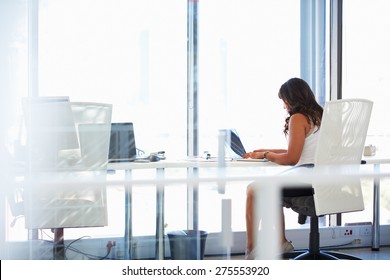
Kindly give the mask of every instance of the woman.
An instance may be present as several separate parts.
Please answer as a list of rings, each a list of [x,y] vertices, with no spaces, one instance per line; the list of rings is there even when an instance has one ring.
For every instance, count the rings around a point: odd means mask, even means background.
[[[278,96],[283,102],[284,107],[287,112],[287,116],[285,120],[284,131],[288,144],[286,149],[261,149],[255,150],[244,155],[244,158],[263,158],[280,165],[287,165],[300,167],[303,166],[312,166],[318,137],[318,133],[321,123],[323,108],[318,104],[310,87],[304,80],[297,78],[292,78],[283,84],[279,91]],[[258,228],[259,222],[255,217],[254,213],[255,205],[255,188],[249,184],[247,189],[246,212],[247,242],[246,259],[254,259],[255,237],[255,232]],[[294,248],[291,242],[286,239],[284,217],[283,211],[281,211],[282,215],[281,220],[281,247],[284,252],[292,251]]]

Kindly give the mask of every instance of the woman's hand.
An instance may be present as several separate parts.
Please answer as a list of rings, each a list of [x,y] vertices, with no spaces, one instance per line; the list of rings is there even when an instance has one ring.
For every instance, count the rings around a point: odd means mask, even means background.
[[[243,157],[244,158],[260,159],[264,158],[264,152],[259,150],[255,150],[255,151],[244,154]]]

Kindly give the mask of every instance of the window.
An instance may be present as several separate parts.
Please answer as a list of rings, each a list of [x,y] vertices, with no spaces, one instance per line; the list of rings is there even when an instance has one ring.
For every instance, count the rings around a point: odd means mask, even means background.
[[[301,48],[300,9],[301,1],[261,1],[255,0],[245,1],[231,0],[227,1],[210,0],[199,2],[199,138],[200,153],[207,151],[216,156],[218,152],[218,130],[226,128],[236,128],[248,151],[256,148],[265,147],[285,148],[286,140],[283,133],[284,115],[283,105],[277,95],[281,85],[291,77],[300,77],[301,71],[300,46]],[[200,188],[200,205],[199,227],[211,231],[219,231],[221,227],[220,222],[221,198],[232,198],[233,216],[232,226],[234,231],[245,231],[245,199],[247,182],[241,182],[227,188],[225,196],[219,195],[214,185]],[[296,215],[294,215],[292,224],[296,222]]]
[[[70,101],[93,101],[113,104],[113,122],[132,121],[135,128],[137,147],[148,152],[156,152],[164,148],[168,157],[173,159],[186,153],[186,37],[186,2],[180,0],[157,2],[152,0],[144,1],[73,0],[40,0],[39,8],[39,94],[44,96],[61,95],[70,96]]]
[[[345,0],[343,3],[343,35],[342,94],[343,98],[364,98],[372,100],[374,103],[366,144],[371,144],[376,146],[379,154],[388,152],[388,141],[389,129],[386,124],[390,121],[388,113],[388,85],[390,81],[390,70],[387,63],[390,59],[390,55],[388,51],[390,47],[390,42],[385,35],[390,22],[388,15],[390,11],[390,2],[383,0],[374,0],[369,2],[358,0]],[[381,187],[381,206],[380,215],[381,223],[389,224],[390,218],[390,206],[389,193],[386,187]],[[366,211],[365,209],[365,221],[371,221],[372,213],[372,179],[364,183]],[[388,186],[388,177],[382,180],[381,186]],[[347,221],[348,217],[353,214],[345,214],[342,221]],[[380,169],[384,171],[389,168],[383,164]]]
[[[199,5],[199,61],[200,122],[200,151],[209,150],[215,153],[217,149],[217,141],[218,129],[229,127],[236,128],[249,149],[270,144],[284,145],[284,138],[281,132],[283,123],[283,107],[277,96],[280,85],[289,78],[295,76],[300,76],[300,1],[280,1],[276,2],[262,1],[233,1],[224,1],[222,6],[220,1],[205,1]],[[276,118],[268,118],[271,113]],[[255,121],[256,130],[252,129]],[[275,135],[281,136],[275,139]]]
[[[169,160],[183,157],[186,153],[186,66],[187,60],[186,1],[133,1],[121,0],[113,2],[106,0],[40,0],[39,5],[39,94],[45,96],[70,96],[70,101],[93,101],[113,104],[112,122],[133,122],[137,148],[147,153],[164,150]],[[155,196],[152,188],[134,187],[134,223],[140,225],[133,228],[133,235],[152,235],[155,231],[152,217],[155,211]],[[112,214],[108,228],[94,229],[94,234],[123,234],[124,213],[117,206],[124,207],[123,188],[108,188],[108,198],[121,203],[108,211]],[[182,191],[171,194],[167,191],[166,200],[182,198],[186,202],[186,190]],[[179,223],[180,227],[186,227],[186,221],[181,219]],[[124,175],[119,172],[114,179],[123,179]],[[77,234],[86,230],[78,229]],[[145,223],[146,219],[152,223]]]

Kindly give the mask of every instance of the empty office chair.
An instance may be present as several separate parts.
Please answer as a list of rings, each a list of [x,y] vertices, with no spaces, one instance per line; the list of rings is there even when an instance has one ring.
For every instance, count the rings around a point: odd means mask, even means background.
[[[27,124],[34,128],[30,133],[30,144],[36,144],[31,146],[30,167],[29,172],[26,177],[25,206],[26,228],[31,229],[52,229],[59,249],[54,252],[54,258],[63,258],[63,228],[107,226],[106,187],[106,166],[108,161],[109,141],[111,125],[112,105],[107,104],[84,102],[47,102],[37,105]],[[39,154],[35,153],[38,147]],[[40,144],[43,140],[45,145]]]
[[[336,252],[326,251],[320,250],[319,220],[319,216],[331,214],[343,213],[364,210],[360,181],[358,175],[373,104],[371,101],[360,99],[347,99],[345,100],[330,101],[325,104],[317,149],[315,159],[315,165],[312,171],[314,175],[312,183],[315,214],[310,217],[310,226],[309,249],[306,251],[288,253],[284,254],[284,258],[306,259],[357,259],[356,257]],[[301,214],[306,214],[306,210],[300,213],[299,204],[296,209],[292,209]]]

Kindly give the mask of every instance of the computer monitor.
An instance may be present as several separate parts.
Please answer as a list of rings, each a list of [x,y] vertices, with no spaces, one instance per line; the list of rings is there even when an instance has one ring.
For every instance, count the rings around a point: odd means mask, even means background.
[[[65,96],[60,97],[41,97],[25,98],[23,101],[23,107],[25,116],[27,135],[28,160],[32,165],[42,167],[55,167],[58,163],[59,150],[78,149],[79,145],[75,124],[69,98]]]
[[[111,162],[126,161],[130,161],[135,159],[137,155],[135,140],[134,130],[133,123],[129,122],[123,123],[112,123],[111,126],[110,147],[109,150],[109,161]]]
[[[233,158],[242,158],[246,153],[246,151],[239,136],[238,135],[237,131],[234,129],[230,129],[226,131],[225,140],[225,146],[229,149],[230,153]]]

